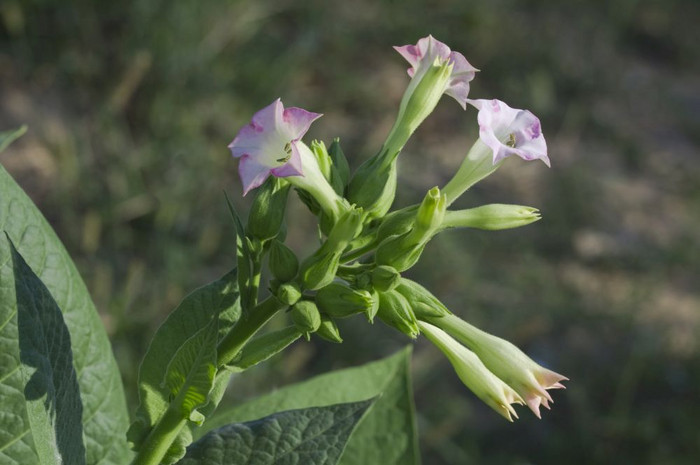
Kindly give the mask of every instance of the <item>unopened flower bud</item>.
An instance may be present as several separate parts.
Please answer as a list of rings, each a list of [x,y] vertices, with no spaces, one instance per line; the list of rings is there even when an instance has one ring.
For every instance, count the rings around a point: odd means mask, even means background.
[[[321,317],[321,324],[318,329],[316,333],[319,336],[331,342],[338,343],[342,343],[343,341],[342,337],[340,336],[339,329],[336,323],[330,318],[322,314]]]
[[[409,303],[402,295],[395,291],[379,292],[379,306],[377,315],[384,323],[397,329],[414,340],[420,333],[416,319],[412,311]]]
[[[331,185],[338,194],[342,196],[349,179],[349,166],[346,158],[341,148],[338,138],[335,138],[329,148],[328,153],[332,162],[331,169],[331,176],[330,181]]]
[[[377,315],[379,310],[380,301],[379,294],[375,289],[371,292],[373,303],[372,307],[365,313],[368,322],[372,324],[374,323],[374,319]]]
[[[373,300],[371,294],[365,290],[356,290],[340,283],[334,282],[320,289],[315,296],[315,301],[321,311],[334,318],[342,318],[351,316],[358,313],[369,311],[373,305]]]
[[[371,278],[372,284],[378,291],[389,291],[395,288],[399,284],[401,277],[400,273],[393,267],[385,265],[380,265],[373,270]]]
[[[393,267],[400,272],[402,272],[412,267],[419,259],[425,247],[425,243],[414,243],[410,239],[410,231],[400,236],[392,236],[383,241],[377,249],[375,260],[378,265],[388,265]]]
[[[428,191],[417,211],[415,223],[412,230],[412,234],[415,241],[429,239],[441,224],[445,215],[446,205],[446,197],[440,193],[440,189],[437,186]]]
[[[447,211],[441,229],[460,227],[467,227],[488,230],[498,230],[514,228],[527,225],[541,219],[538,209],[531,207],[517,205],[499,204],[488,204],[480,207],[457,211]]]
[[[413,205],[390,213],[383,218],[377,232],[377,241],[381,242],[388,237],[393,236],[401,235],[410,231],[414,224],[416,219],[416,214],[418,210],[418,205]]]
[[[414,223],[409,231],[402,234],[390,237],[382,241],[377,249],[376,258],[376,263],[380,265],[391,265],[400,272],[404,271],[414,265],[418,260],[426,244],[438,230],[443,221],[446,205],[446,198],[436,186],[429,191],[416,211]]]
[[[315,303],[307,300],[297,302],[292,308],[290,312],[292,320],[299,330],[307,334],[315,332],[321,326],[321,315]]]
[[[291,186],[286,180],[274,177],[269,177],[262,186],[257,189],[249,215],[248,219],[247,232],[249,236],[260,241],[265,241],[277,236],[280,231],[283,222],[289,190]]]
[[[301,264],[301,277],[304,288],[312,290],[318,289],[332,282],[336,274],[342,253],[353,238],[361,232],[362,226],[362,209],[352,208],[346,211],[330,232],[329,237],[319,249]]]
[[[325,145],[322,141],[313,140],[310,147],[312,151],[318,162],[319,167],[321,172],[328,181],[330,181],[331,175],[331,160]]]
[[[299,263],[297,258],[293,251],[280,241],[273,240],[270,247],[268,262],[271,273],[275,278],[281,282],[289,282],[295,278],[299,269]]]
[[[301,290],[297,284],[293,282],[288,282],[279,286],[276,292],[276,295],[279,300],[285,304],[291,306],[295,304],[302,296]]]
[[[405,297],[411,304],[415,314],[418,319],[424,319],[428,317],[440,317],[452,314],[433,294],[424,287],[416,282],[406,278],[401,278],[400,282],[395,290]]]
[[[389,154],[385,151],[381,151],[379,156],[368,160],[359,167],[348,184],[347,197],[350,202],[364,209],[367,221],[384,216],[390,209],[395,197],[397,181],[396,153],[382,157],[381,154]],[[384,158],[390,159],[386,164]]]
[[[339,252],[333,253],[334,252],[323,254],[319,253],[321,249],[303,261],[301,268],[300,276],[304,289],[313,290],[321,288],[329,284],[334,280],[339,264],[341,255]]]

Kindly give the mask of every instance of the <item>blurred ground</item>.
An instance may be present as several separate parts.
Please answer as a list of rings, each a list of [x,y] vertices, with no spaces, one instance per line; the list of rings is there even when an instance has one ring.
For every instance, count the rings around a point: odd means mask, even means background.
[[[0,129],[27,123],[31,131],[0,159],[42,209],[77,262],[108,328],[133,404],[137,363],[157,325],[188,291],[223,274],[233,263],[232,227],[221,199],[224,188],[236,199],[241,189],[226,145],[253,112],[280,96],[285,103],[325,114],[309,135],[328,141],[339,135],[354,167],[380,145],[392,122],[407,79],[404,62],[389,46],[411,43],[430,33],[464,54],[481,71],[473,83],[472,97],[496,97],[540,116],[549,146],[552,170],[541,164],[510,163],[458,202],[463,207],[498,201],[540,207],[544,220],[524,229],[496,233],[457,231],[436,239],[410,276],[420,279],[459,314],[487,330],[510,339],[542,363],[571,377],[568,391],[555,393],[556,406],[539,421],[523,410],[520,421],[509,425],[482,405],[460,384],[442,355],[423,341],[416,342],[415,385],[425,464],[587,464],[592,463],[691,464],[700,453],[700,247],[697,240],[700,223],[700,3],[693,1],[432,1],[217,1],[211,0],[96,2],[88,0],[1,0],[0,5]],[[362,363],[390,353],[409,341],[376,324],[370,332],[360,320],[343,325],[344,345],[298,343],[289,353],[235,381],[234,397],[241,398],[333,368]],[[417,201],[428,188],[446,183],[476,135],[475,110],[464,112],[447,97],[402,153],[398,206]],[[288,219],[291,243],[299,252],[311,250],[312,218],[294,201]]]

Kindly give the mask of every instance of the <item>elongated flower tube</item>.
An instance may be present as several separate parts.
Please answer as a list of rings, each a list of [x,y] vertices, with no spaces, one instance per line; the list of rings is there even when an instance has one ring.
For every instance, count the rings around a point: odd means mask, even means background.
[[[513,109],[503,102],[498,100],[474,100],[468,99],[467,102],[478,109],[479,138],[469,151],[456,174],[445,187],[443,191],[447,196],[448,205],[452,204],[459,196],[477,182],[492,174],[502,164],[504,159],[510,156],[515,155],[527,161],[541,159],[547,166],[551,166],[547,153],[547,145],[541,129],[540,121],[536,116],[527,110]]]
[[[310,193],[329,217],[338,219],[343,203],[325,178],[313,153],[301,140],[313,122],[322,115],[294,107],[284,108],[282,101],[278,99],[256,113],[249,124],[243,127],[229,145],[233,157],[240,158],[239,172],[245,194],[259,186],[271,175],[287,179],[291,184]]]
[[[525,226],[541,219],[538,209],[531,207],[517,205],[501,204],[489,204],[474,208],[456,211],[447,211],[440,227],[441,230],[466,227],[487,230],[501,230]]]
[[[469,83],[474,77],[477,69],[470,65],[464,56],[457,52],[452,52],[448,46],[429,35],[419,40],[416,45],[407,45],[394,48],[412,65],[407,72],[412,79],[402,98],[397,118],[381,150],[374,156],[361,165],[348,186],[348,197],[350,201],[364,208],[369,219],[383,216],[389,209],[394,198],[396,186],[396,158],[412,134],[435,108],[444,93],[454,97],[462,107],[466,108],[467,98],[470,88]]]
[[[566,377],[540,366],[510,342],[487,333],[473,326],[454,315],[450,314],[440,318],[426,318],[429,322],[437,326],[468,347],[475,353],[488,369],[515,390],[525,401],[528,406],[538,418],[542,418],[538,407],[542,404],[546,409],[553,400],[547,390],[552,389],[565,389],[561,382],[569,379]]]
[[[524,404],[523,400],[518,393],[500,379],[488,369],[476,354],[460,344],[444,331],[437,327],[420,320],[418,326],[423,334],[446,355],[462,382],[484,402],[509,421],[513,422],[513,417],[518,418],[517,414],[511,404]]]

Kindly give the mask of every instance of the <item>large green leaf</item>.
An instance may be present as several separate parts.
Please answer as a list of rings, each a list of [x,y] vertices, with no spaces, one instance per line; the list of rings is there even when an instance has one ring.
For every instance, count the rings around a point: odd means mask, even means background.
[[[68,463],[77,465],[85,464],[85,448],[83,443],[81,415],[83,410],[71,350],[69,333],[60,310],[44,285],[28,266],[10,242],[16,295],[17,333],[19,349],[18,371],[20,375],[28,423],[27,432],[33,440],[37,457],[28,464],[37,461],[43,465]]]
[[[239,318],[241,313],[236,271],[234,270],[223,277],[194,291],[185,298],[159,328],[150,344],[139,369],[139,394],[140,404],[137,409],[135,418],[128,433],[129,440],[138,448],[149,432],[170,406],[171,390],[165,382],[167,370],[178,350],[200,331],[207,327],[218,316],[218,335],[211,342],[215,343],[226,334]],[[182,434],[186,436],[178,441],[169,457],[178,457],[178,450],[184,453],[184,448],[191,440],[190,430],[185,429]],[[197,410],[205,416],[218,403],[224,389],[215,389],[217,394],[209,397],[209,404]],[[222,371],[217,384],[223,388],[231,374],[226,371]]]
[[[0,166],[0,230],[5,230],[30,267],[46,286],[60,309],[70,333],[73,362],[77,375],[83,407],[83,428],[88,464],[119,465],[128,462],[130,455],[124,435],[129,422],[121,379],[106,333],[85,286],[67,252],[49,225],[31,201],[4,169]],[[0,241],[0,395],[3,413],[0,417],[0,457],[4,463],[30,464],[35,462],[26,459],[28,450],[33,447],[31,435],[26,432],[26,413],[22,413],[24,399],[21,391],[16,391],[20,374],[16,371],[17,335],[17,317],[15,311],[15,290],[8,241]]]
[[[372,403],[371,399],[365,401],[328,406],[287,411],[274,414],[260,420],[246,423],[228,425],[208,433],[190,447],[184,459],[178,465],[302,465],[335,465],[342,454],[346,444],[355,427]]]
[[[229,423],[247,421],[284,410],[357,401],[381,395],[370,412],[365,417],[348,443],[340,465],[365,465],[370,464],[393,465],[411,465],[419,463],[420,459],[418,450],[410,374],[410,346],[391,357],[359,367],[328,373],[257,398],[239,406],[215,413],[196,434],[202,435],[208,428],[215,428]]]

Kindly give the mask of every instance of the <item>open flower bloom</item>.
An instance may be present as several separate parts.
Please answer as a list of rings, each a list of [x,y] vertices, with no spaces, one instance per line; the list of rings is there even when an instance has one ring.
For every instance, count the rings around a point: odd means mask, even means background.
[[[228,146],[235,158],[240,158],[239,173],[243,185],[244,195],[264,182],[269,175],[288,178],[290,183],[311,193],[327,214],[337,218],[340,201],[337,195],[322,174],[316,158],[311,151],[301,140],[310,127],[311,123],[322,115],[294,107],[284,108],[282,101],[278,99],[256,113],[249,124],[243,127]]]
[[[542,133],[539,119],[528,110],[513,109],[500,100],[474,100],[468,99],[469,103],[479,110],[478,115],[478,120],[480,131],[480,138],[491,150],[493,154],[493,165],[509,156],[516,155],[525,160],[533,160],[540,159],[549,167],[550,163],[547,153],[547,145]]]
[[[446,355],[462,382],[484,402],[512,423],[513,417],[519,418],[511,404],[524,404],[523,400],[518,393],[500,379],[486,367],[476,354],[457,342],[444,331],[437,327],[419,320],[418,324],[422,333]]]
[[[552,389],[564,389],[565,387],[561,382],[569,379],[564,376],[542,367],[535,362],[510,342],[487,333],[451,314],[441,318],[429,318],[430,322],[440,327],[456,339],[471,349],[491,372],[515,390],[525,401],[528,406],[539,419],[541,417],[539,409],[540,404],[547,408],[553,401],[547,390]]]
[[[395,50],[407,60],[411,66],[408,70],[409,76],[417,83],[429,69],[437,63],[438,65],[447,64],[452,66],[443,92],[452,97],[465,109],[470,88],[469,82],[474,79],[476,70],[461,53],[451,51],[448,46],[429,35],[419,40],[416,45],[394,46]]]
[[[477,100],[467,99],[467,102],[478,109],[479,138],[472,146],[457,172],[443,190],[447,197],[448,205],[452,204],[458,197],[473,185],[496,171],[500,166],[505,158],[515,155],[527,161],[540,159],[549,167],[550,163],[547,153],[547,145],[541,129],[540,120],[528,110],[513,109],[503,102],[498,100]]]

